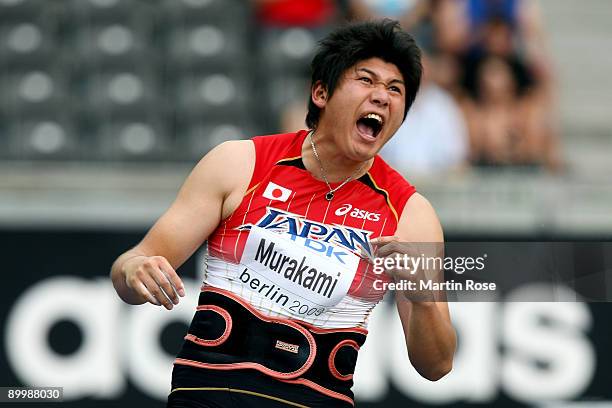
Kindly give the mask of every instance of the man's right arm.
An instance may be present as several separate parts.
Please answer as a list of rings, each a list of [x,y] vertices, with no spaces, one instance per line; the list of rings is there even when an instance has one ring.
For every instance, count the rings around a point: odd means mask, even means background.
[[[121,299],[130,304],[141,304],[147,302],[172,309],[172,304],[178,304],[179,296],[184,296],[184,285],[175,270],[186,261],[217,227],[221,220],[230,215],[239,203],[252,175],[255,159],[255,151],[252,141],[230,141],[217,146],[200,161],[188,177],[170,208],[165,212],[148,232],[140,243],[120,256],[114,263],[111,270],[111,278],[114,286]]]

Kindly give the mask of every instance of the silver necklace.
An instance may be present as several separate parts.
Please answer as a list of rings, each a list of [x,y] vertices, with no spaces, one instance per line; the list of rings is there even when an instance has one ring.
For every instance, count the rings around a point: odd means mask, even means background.
[[[314,131],[311,131],[308,136],[315,157],[320,167],[322,177],[327,186],[329,190],[325,195],[325,199],[330,202],[334,197],[334,193],[354,178],[358,174],[361,172],[365,164],[361,166],[356,172],[352,174],[348,177],[339,185],[333,189],[328,181],[326,173],[313,141],[312,135]]]

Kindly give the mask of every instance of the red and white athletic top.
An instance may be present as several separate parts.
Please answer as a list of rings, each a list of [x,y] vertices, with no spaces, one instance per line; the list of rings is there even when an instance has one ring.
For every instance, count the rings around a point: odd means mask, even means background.
[[[324,196],[329,190],[325,183],[316,179],[306,170],[301,157],[302,146],[308,131],[300,131],[296,133],[255,137],[256,162],[251,181],[242,201],[235,211],[221,223],[209,238],[204,284],[228,290],[240,296],[265,315],[301,320],[323,328],[366,327],[369,314],[384,295],[381,283],[387,281],[386,275],[374,273],[372,264],[366,260],[371,256],[370,238],[395,234],[399,218],[406,202],[416,189],[377,155],[370,170],[360,178],[349,182],[334,193],[334,198],[328,202]],[[340,184],[332,182],[332,188]]]

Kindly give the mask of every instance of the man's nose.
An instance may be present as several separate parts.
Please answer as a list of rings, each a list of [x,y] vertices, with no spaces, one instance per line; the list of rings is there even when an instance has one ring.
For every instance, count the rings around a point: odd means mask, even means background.
[[[389,95],[385,87],[378,86],[372,91],[371,96],[371,102],[375,104],[376,105],[386,107],[389,103]]]

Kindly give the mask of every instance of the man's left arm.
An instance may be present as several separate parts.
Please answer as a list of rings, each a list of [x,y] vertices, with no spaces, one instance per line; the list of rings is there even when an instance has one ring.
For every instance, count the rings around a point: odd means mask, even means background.
[[[422,296],[430,291],[396,292],[397,306],[405,337],[410,361],[419,374],[431,381],[436,381],[451,371],[453,358],[456,348],[456,335],[451,322],[448,306],[444,297],[434,297],[443,292],[437,291],[431,291],[432,300]],[[386,249],[383,237],[379,245],[379,252],[390,252],[419,257],[424,253],[439,255],[443,246],[443,232],[435,211],[427,200],[416,192],[407,202],[402,213],[393,242],[389,242]],[[438,270],[435,274],[439,277],[443,270]]]

